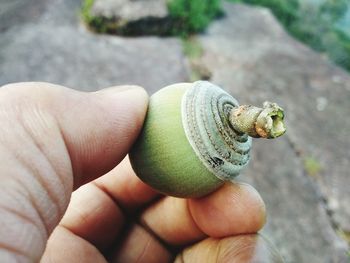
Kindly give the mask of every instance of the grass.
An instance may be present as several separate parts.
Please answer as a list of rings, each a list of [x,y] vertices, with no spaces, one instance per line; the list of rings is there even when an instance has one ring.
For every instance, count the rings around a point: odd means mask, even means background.
[[[81,16],[84,22],[93,30],[100,33],[106,33],[108,30],[108,25],[106,19],[99,17],[91,15],[91,8],[93,7],[94,1],[95,0],[84,0],[82,4],[81,12]]]
[[[91,18],[90,11],[94,3],[94,0],[85,0],[82,5],[81,14],[84,20],[88,22],[92,19]]]
[[[203,53],[203,49],[201,45],[199,40],[193,36],[191,37],[182,38],[182,44],[184,53],[188,58],[192,59],[196,59],[201,57]]]
[[[211,21],[222,14],[221,7],[221,0],[170,0],[168,3],[169,14],[173,22],[172,28],[172,32],[174,35],[187,36],[196,33],[204,31]]]

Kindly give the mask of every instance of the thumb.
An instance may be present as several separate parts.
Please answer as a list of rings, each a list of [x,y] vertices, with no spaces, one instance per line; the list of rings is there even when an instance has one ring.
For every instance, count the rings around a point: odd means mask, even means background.
[[[37,261],[43,252],[48,237],[63,215],[68,204],[72,190],[110,170],[120,162],[126,154],[136,138],[142,126],[147,106],[147,94],[143,89],[131,86],[118,88],[112,88],[92,93],[85,93],[46,83],[18,83],[5,86],[0,89],[0,122],[2,126],[0,133],[0,242],[0,261],[5,262],[9,259]]]
[[[110,170],[124,158],[139,133],[142,126],[147,108],[148,97],[144,89],[134,86],[123,86],[110,88],[94,93],[83,93],[66,90],[70,96],[64,92],[60,94],[61,103],[58,100],[53,110],[53,114],[58,123],[71,160],[74,179],[74,189],[85,183],[94,179]]]

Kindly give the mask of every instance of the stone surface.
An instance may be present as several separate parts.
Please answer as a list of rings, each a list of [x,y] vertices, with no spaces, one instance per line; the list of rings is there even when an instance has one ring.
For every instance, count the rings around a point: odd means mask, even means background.
[[[113,18],[117,20],[126,21],[136,21],[140,19],[149,18],[151,17],[156,18],[165,18],[168,14],[166,0],[95,0],[90,13],[94,16],[101,16],[109,18]]]
[[[250,165],[240,178],[253,183],[261,193],[267,204],[269,219],[264,232],[276,245],[288,262],[347,262],[345,252],[347,248],[346,243],[336,235],[336,227],[348,232],[350,228],[350,179],[349,175],[350,141],[347,135],[350,128],[350,106],[350,76],[287,35],[268,10],[260,8],[253,8],[241,5],[225,4],[226,17],[212,24],[207,33],[200,38],[205,52],[201,62],[212,72],[212,81],[222,86],[232,94],[242,103],[261,105],[264,100],[275,101],[285,108],[286,116],[287,133],[284,137],[273,142],[256,141],[253,147],[253,157]],[[306,158],[312,158],[320,168],[313,174],[303,165]]]
[[[173,24],[168,13],[167,4],[167,0],[95,0],[89,12],[92,19],[89,23],[90,28],[95,31],[116,35],[133,36],[157,35],[170,36],[173,29]]]
[[[215,22],[200,39],[204,49],[202,65],[211,71],[211,80],[229,91],[242,103],[261,104],[264,100],[276,101],[286,109],[287,135],[274,141],[254,140],[252,162],[239,178],[256,186],[267,204],[268,220],[263,232],[277,247],[288,263],[310,263],[348,262],[345,257],[346,243],[336,235],[335,227],[349,231],[349,178],[348,166],[350,143],[347,135],[350,128],[349,117],[350,85],[349,75],[288,36],[267,10],[239,5],[225,4],[226,17]],[[0,5],[0,85],[17,81],[48,81],[78,89],[90,91],[112,85],[129,83],[142,85],[151,93],[165,85],[188,80],[187,68],[178,39],[149,37],[141,38],[124,38],[93,34],[81,26],[77,17],[80,0],[4,0]],[[303,161],[310,156],[322,166],[311,178]]]
[[[35,22],[22,23],[12,27],[1,33],[0,40],[0,86],[9,82],[26,81],[47,81],[82,90],[95,90],[112,85],[127,84],[135,84],[143,86],[151,93],[160,88],[169,84],[188,80],[188,74],[180,40],[173,38],[159,38],[155,37],[135,38],[124,38],[96,35],[88,31],[79,23],[77,15],[80,1],[52,1],[46,11]],[[41,1],[37,0],[36,4],[41,5]]]
[[[48,1],[42,0],[25,0],[27,1],[19,0],[1,0],[0,5],[0,32],[5,30],[13,25],[17,25],[31,21],[34,21],[38,19],[44,11],[47,5],[46,5]]]

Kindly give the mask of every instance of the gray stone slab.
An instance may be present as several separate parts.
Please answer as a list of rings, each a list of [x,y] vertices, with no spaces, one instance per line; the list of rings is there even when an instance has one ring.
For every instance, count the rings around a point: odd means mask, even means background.
[[[152,17],[155,18],[163,18],[168,16],[167,4],[167,0],[95,0],[90,13],[94,16],[100,16],[108,18],[115,18],[113,19],[129,22]]]
[[[350,78],[348,74],[308,48],[289,37],[267,9],[225,3],[226,17],[214,23],[200,39],[204,49],[202,62],[212,73],[212,81],[226,89],[242,103],[261,105],[264,100],[275,101],[285,108],[287,131],[285,138],[272,142],[258,142],[253,149],[254,155],[258,155],[241,178],[252,182],[262,194],[267,203],[269,216],[268,224],[265,230],[284,255],[287,262],[345,262],[346,243],[335,234],[338,227],[347,232],[350,228],[350,179],[349,175],[350,143],[349,137],[350,123]],[[311,157],[319,167],[316,173],[311,178],[303,161]]]
[[[180,40],[173,38],[159,38],[155,37],[135,38],[122,38],[110,36],[97,35],[90,32],[78,22],[78,1],[55,1],[35,24],[30,22],[11,27],[0,35],[0,86],[9,82],[26,81],[47,81],[82,90],[95,90],[113,85],[126,84],[136,84],[145,87],[151,93],[167,85],[188,80],[188,72]]]
[[[239,180],[251,183],[261,194],[266,204],[268,214],[267,223],[262,232],[277,248],[287,263],[330,262],[347,262],[346,253],[347,245],[335,233],[322,203],[319,199],[319,193],[311,179],[304,175],[302,164],[300,159],[295,157],[295,153],[289,144],[288,138],[283,138],[272,141],[262,140],[257,140],[253,141],[252,158],[250,165],[240,176]]]
[[[6,30],[12,26],[24,23],[31,21],[35,21],[39,19],[41,15],[44,11],[49,1],[41,0],[25,0],[27,1],[19,0],[1,0],[0,5],[0,32]]]

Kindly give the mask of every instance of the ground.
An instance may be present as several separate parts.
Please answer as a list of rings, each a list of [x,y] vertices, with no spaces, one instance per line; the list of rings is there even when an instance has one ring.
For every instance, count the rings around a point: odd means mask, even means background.
[[[348,73],[330,63],[323,57],[288,36],[268,10],[241,5],[225,4],[226,16],[213,23],[208,30],[196,39],[201,47],[201,57],[196,59],[209,74],[211,81],[227,90],[242,103],[250,103],[260,106],[264,100],[277,101],[286,111],[287,134],[281,138],[273,141],[261,140],[254,141],[251,163],[238,179],[255,185],[267,204],[268,220],[262,233],[273,242],[288,263],[297,262],[347,262],[345,253],[348,248],[345,238],[350,231],[350,199],[348,163],[350,156],[350,142],[348,138],[350,109],[350,77]],[[137,84],[143,86],[151,93],[166,85],[190,80],[189,63],[183,53],[181,40],[174,38],[144,37],[140,38],[125,38],[93,34],[81,22],[78,15],[80,0],[42,0],[14,1],[6,0],[1,4],[0,21],[0,85],[20,81],[48,81],[80,90],[91,91],[118,84]]]

